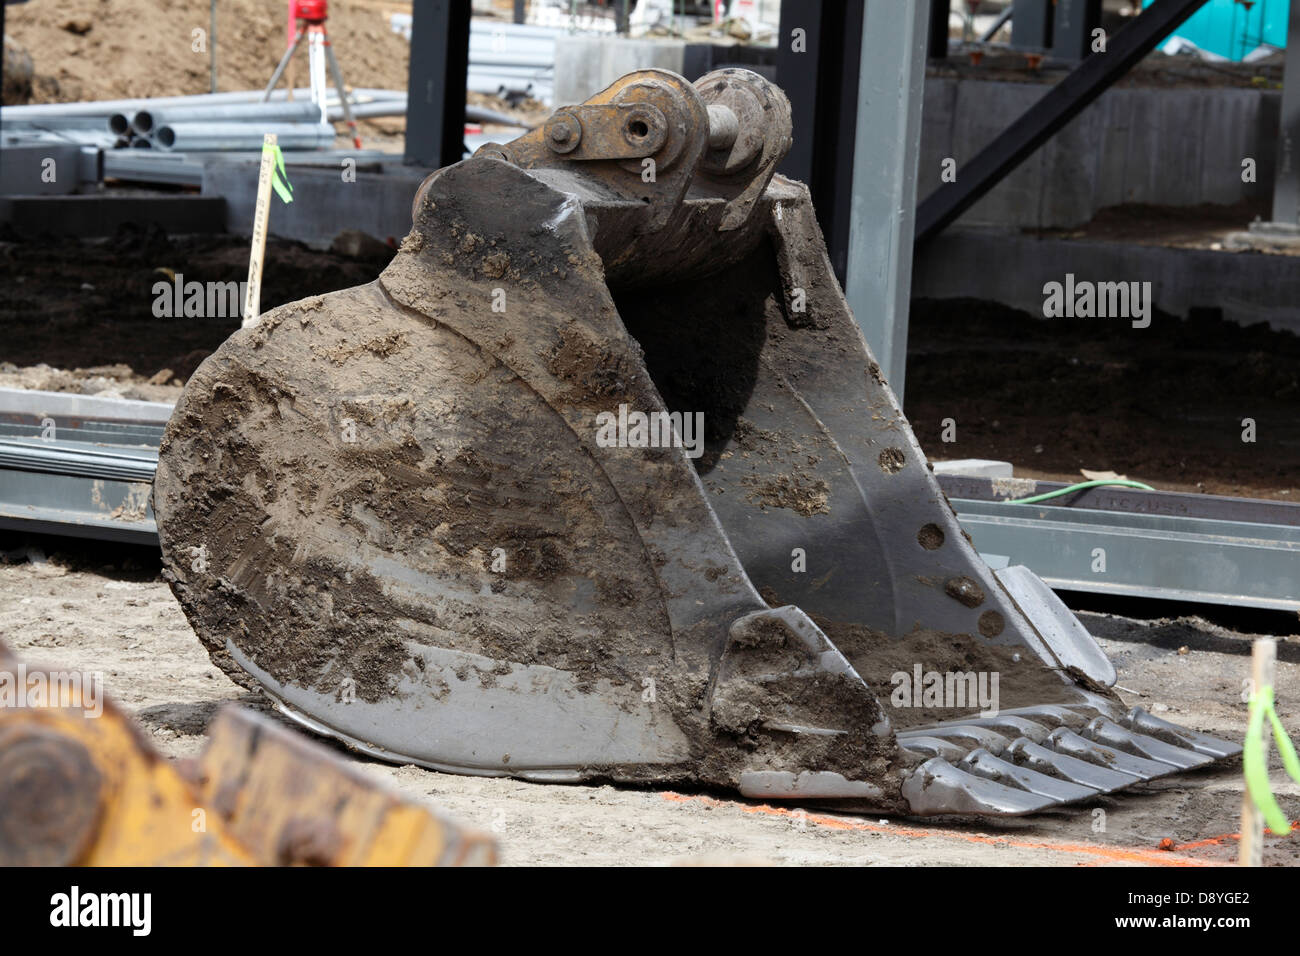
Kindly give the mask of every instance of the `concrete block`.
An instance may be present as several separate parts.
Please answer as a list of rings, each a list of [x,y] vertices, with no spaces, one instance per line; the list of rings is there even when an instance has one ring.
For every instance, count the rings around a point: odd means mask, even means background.
[[[295,201],[287,205],[273,198],[269,224],[270,235],[326,246],[337,234],[348,229],[359,230],[383,241],[391,237],[399,241],[411,230],[411,201],[427,170],[395,163],[384,167],[384,173],[357,173],[355,182],[344,182],[339,170],[295,166],[291,173]],[[210,163],[204,169],[203,194],[224,196],[228,206],[227,229],[233,233],[250,236],[255,211],[258,164],[251,160],[246,162]]]
[[[925,84],[922,117],[921,153],[918,164],[917,195],[923,199],[942,185],[941,177],[943,160],[947,158],[956,159],[958,168],[971,156],[959,156],[953,151],[954,121],[958,84],[952,77],[930,77]]]
[[[678,40],[654,40],[632,39],[615,36],[574,36],[557,36],[555,54],[555,102],[557,106],[581,103],[625,74],[641,69],[659,68],[683,72],[685,42]]]
[[[1044,283],[1063,280],[1067,270],[1081,280],[1121,282],[1151,282],[1155,309],[1176,316],[1187,316],[1192,309],[1219,309],[1225,319],[1247,325],[1265,320],[1271,327],[1300,333],[1300,273],[1292,256],[1157,246],[1126,242],[1037,238],[1017,232],[990,229],[952,228],[921,249],[914,261],[912,295],[921,299],[970,297],[999,302],[1037,316],[1043,316]],[[1144,331],[1122,318],[1096,319],[1099,334],[1142,335]]]
[[[1133,140],[1142,138],[1143,130],[1136,128],[1134,109],[1137,98],[1126,95],[1129,91],[1121,89],[1102,96],[1093,106],[1098,109],[1104,130],[1104,142],[1096,155],[1095,192],[1092,203],[1095,209],[1122,204],[1128,200],[1129,157],[1133,152]]]
[[[1069,123],[1042,147],[1041,191],[1038,223],[1050,222],[1067,228],[1084,224],[1091,220],[1096,210],[1098,159],[1105,151],[1104,111],[1095,102]]]
[[[933,472],[937,475],[957,475],[970,477],[1009,478],[1014,476],[1012,463],[1004,461],[977,459],[962,459],[946,461],[931,461]]]
[[[70,144],[44,143],[37,145],[12,145],[3,147],[3,160],[0,164],[0,195],[34,196],[39,195],[67,195],[86,188],[94,189],[102,178],[102,152],[96,147]]]
[[[953,149],[960,165],[974,156],[1046,92],[1046,88],[1036,84],[994,83],[959,81],[953,133]],[[991,223],[1031,227],[1039,222],[1040,199],[1043,187],[1043,152],[1039,150],[1034,153],[967,212],[959,221],[966,224]]]
[[[1258,90],[1229,90],[1222,95],[1206,98],[1202,122],[1210,134],[1204,137],[1201,169],[1197,185],[1201,202],[1232,204],[1239,201],[1252,191],[1250,186],[1242,182],[1242,160],[1248,157],[1256,159],[1256,186],[1264,181],[1261,176],[1265,157],[1260,155],[1261,141],[1260,133],[1267,125],[1261,108],[1264,101]],[[1275,150],[1276,139],[1272,138],[1269,144],[1271,156]]]
[[[1154,203],[1165,205],[1197,204],[1198,200],[1205,141],[1224,136],[1227,131],[1207,126],[1207,104],[1218,97],[1203,90],[1165,90],[1155,101],[1157,105],[1156,147],[1153,153],[1151,183]]]

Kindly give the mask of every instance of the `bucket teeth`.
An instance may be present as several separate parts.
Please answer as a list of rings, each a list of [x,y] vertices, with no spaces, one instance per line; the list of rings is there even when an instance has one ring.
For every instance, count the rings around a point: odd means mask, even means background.
[[[1057,799],[1014,787],[963,770],[938,757],[923,762],[903,783],[902,793],[915,813],[924,815],[943,813],[1018,815],[1040,811],[1061,802]]]
[[[1188,747],[1213,759],[1217,759],[1235,756],[1242,752],[1241,745],[1200,733],[1156,717],[1139,707],[1133,707],[1122,722],[1131,729],[1178,747]]]
[[[1020,716],[1051,729],[1063,726],[1078,730],[1086,725],[1089,718],[1071,709],[1060,705],[1049,704],[1005,710],[999,716]]]
[[[967,752],[966,748],[952,741],[929,735],[909,735],[899,737],[899,744],[910,753],[925,757],[939,757],[953,762],[960,761]]]
[[[1097,795],[1096,789],[1073,782],[1059,779],[995,756],[982,749],[975,749],[960,762],[963,769],[967,769],[979,776],[1022,789],[1041,796],[1048,797],[1057,802],[1063,803],[1086,799]]]
[[[1033,812],[1057,804],[1078,802],[1238,754],[1241,746],[1158,719],[1137,707],[1118,720],[1104,698],[1092,697],[1078,704],[1023,707],[991,717],[976,717],[899,732],[899,745],[915,755],[929,758],[902,787],[913,812],[920,814],[953,813],[1013,814]]]
[[[1137,778],[1131,775],[1099,766],[1091,762],[1053,750],[1022,738],[1011,745],[1010,754],[1017,763],[1045,774],[1063,779],[1092,789],[1098,793],[1110,793],[1138,782]]]
[[[1150,736],[1134,732],[1104,717],[1099,717],[1091,721],[1083,732],[1084,736],[1098,743],[1121,750],[1133,755],[1189,769],[1211,762],[1213,758],[1195,751],[1177,747]]]
[[[1143,781],[1147,781],[1169,773],[1175,769],[1171,765],[1126,753],[1091,740],[1071,730],[1059,728],[1049,736],[1049,744],[1058,751],[1134,776]]]
[[[964,745],[968,747],[981,747],[994,754],[1001,754],[1011,742],[1009,738],[993,730],[971,723],[962,723],[940,725],[918,731],[904,731],[899,733],[899,742],[904,748],[908,747],[909,738],[913,736],[930,736]]]
[[[995,732],[1010,740],[1025,737],[1039,744],[1046,739],[1052,728],[1019,715],[1003,713],[996,716],[971,718],[962,721],[962,726],[984,728]]]

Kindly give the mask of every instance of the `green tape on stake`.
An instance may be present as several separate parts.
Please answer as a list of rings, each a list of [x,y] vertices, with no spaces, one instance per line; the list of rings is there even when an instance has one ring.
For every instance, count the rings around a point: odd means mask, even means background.
[[[1268,717],[1286,772],[1300,784],[1300,759],[1274,708],[1274,691],[1272,686],[1263,686],[1251,696],[1249,703],[1249,717],[1243,752],[1243,771],[1248,792],[1256,807],[1260,810],[1270,830],[1276,835],[1287,835],[1290,831],[1290,824],[1273,795],[1269,783],[1267,763],[1263,756],[1264,719]]]
[[[263,153],[270,151],[274,158],[274,164],[272,170],[272,187],[283,202],[287,204],[293,202],[292,187],[288,180],[283,154],[278,144],[264,144]]]

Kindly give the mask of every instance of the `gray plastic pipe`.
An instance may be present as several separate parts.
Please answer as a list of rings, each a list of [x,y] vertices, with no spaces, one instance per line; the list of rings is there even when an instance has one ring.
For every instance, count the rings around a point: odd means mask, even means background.
[[[205,123],[250,123],[255,124],[278,123],[309,123],[320,120],[320,108],[306,100],[290,102],[245,103],[182,105],[140,110],[135,113],[130,124],[138,135],[148,135],[165,125]]]
[[[200,122],[168,124],[158,127],[152,142],[160,149],[179,152],[195,151],[260,149],[264,134],[275,133],[281,149],[313,149],[331,146],[336,135],[329,125],[308,124],[219,123]]]
[[[68,130],[77,129],[102,131],[105,127],[102,117],[92,116],[19,117],[11,115],[11,110],[16,108],[5,106],[0,118],[6,131],[24,129]]]
[[[259,90],[249,90],[164,97],[87,101],[68,103],[4,106],[3,114],[6,119],[45,119],[61,116],[91,116],[105,119],[115,113],[133,115],[137,110],[148,109],[158,110],[183,105],[196,106],[208,104],[257,103],[263,92]],[[351,97],[354,102],[384,99],[405,98],[406,91],[374,88],[356,88],[351,91]],[[295,99],[310,100],[310,88],[297,88],[294,92]],[[271,102],[286,100],[286,90],[280,89],[272,92]]]

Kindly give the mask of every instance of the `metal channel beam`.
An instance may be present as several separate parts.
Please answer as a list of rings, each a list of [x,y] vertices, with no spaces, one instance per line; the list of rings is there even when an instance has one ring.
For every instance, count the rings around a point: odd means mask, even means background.
[[[103,178],[166,185],[199,187],[203,184],[204,162],[187,158],[182,154],[165,154],[167,159],[156,158],[153,150],[122,149],[104,151],[103,156]],[[180,161],[173,161],[172,156],[181,156]]]
[[[63,535],[157,545],[157,529],[150,501],[152,482],[128,482],[35,472],[0,470],[0,528],[34,533]]]
[[[158,453],[156,449],[118,449],[106,448],[101,445],[77,441],[57,441],[45,442],[38,438],[19,440],[0,438],[0,470],[16,470],[151,483],[156,469]]]
[[[0,388],[0,416],[16,421],[24,417],[84,420],[91,419],[101,422],[151,423],[160,427],[166,424],[174,407],[171,403],[136,400],[75,393],[7,388]]]
[[[959,520],[981,552],[1009,557],[1010,563],[1030,566],[1051,588],[1261,608],[1300,611],[1300,528],[1196,518],[1097,511],[1044,504],[1026,505],[953,499]]]
[[[1049,503],[1056,507],[1175,517],[1192,517],[1244,523],[1281,525],[1300,528],[1300,502],[1242,498],[1194,493],[1138,490],[1117,486],[1096,486],[1053,499]],[[1032,497],[1069,487],[1066,483],[1020,478],[994,478],[940,473],[936,478],[948,498],[1000,502]]]
[[[1061,483],[1025,479],[940,475],[937,480],[982,552],[1030,566],[1054,588],[1300,611],[1300,503],[1101,486],[1030,505],[1008,502],[1069,487]]]
[[[172,410],[171,404],[53,392],[0,389],[0,528],[156,545],[157,533],[151,506],[151,492],[163,427]]]
[[[912,214],[916,200],[916,170],[920,141],[920,116],[931,12],[943,12],[946,32],[946,0],[933,0],[933,4],[875,0],[852,3],[834,0],[782,4],[775,79],[792,102],[794,141],[779,170],[809,186],[833,271],[843,286],[849,304],[885,375],[899,397],[903,397],[912,251]]]
[[[1152,50],[1203,4],[1206,0],[1157,0],[1109,40],[1106,52],[1092,54],[1050,90],[983,150],[958,170],[956,181],[943,184],[921,203],[917,211],[916,242],[919,246],[931,239],[973,205],[1009,173]]]
[[[151,503],[152,483],[158,455],[156,447],[115,448],[92,442],[60,440],[47,442],[37,438],[17,439],[0,437],[0,528],[156,544],[157,534]]]

